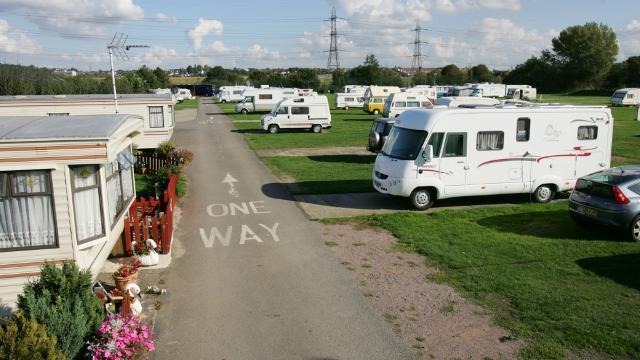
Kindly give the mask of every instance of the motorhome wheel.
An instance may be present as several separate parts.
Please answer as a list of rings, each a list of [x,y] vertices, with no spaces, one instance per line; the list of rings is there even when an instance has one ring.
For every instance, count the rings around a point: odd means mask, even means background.
[[[278,133],[279,129],[278,125],[273,124],[268,127],[268,128],[269,133],[276,134],[274,133]]]
[[[551,185],[545,184],[546,185],[541,185],[535,190],[534,195],[535,201],[539,203],[545,203],[549,202],[554,198],[555,192],[555,191]]]
[[[320,133],[322,130],[322,126],[318,124],[316,124],[312,126],[312,131],[315,133]]]
[[[431,207],[434,203],[434,197],[432,191],[428,189],[424,188],[418,188],[413,191],[410,196],[411,205],[417,210],[425,210]]]
[[[245,115],[249,112],[248,111],[247,109],[243,108],[241,111],[242,114]]]

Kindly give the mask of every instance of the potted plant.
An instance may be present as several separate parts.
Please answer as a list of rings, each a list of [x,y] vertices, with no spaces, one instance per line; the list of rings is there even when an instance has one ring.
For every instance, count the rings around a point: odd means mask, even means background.
[[[143,242],[132,242],[134,255],[140,260],[142,266],[150,266],[155,265],[159,263],[159,256],[155,249],[157,248],[156,242],[152,239],[148,239]]]
[[[128,260],[121,260],[118,269],[114,272],[112,276],[116,284],[116,287],[123,292],[125,291],[127,284],[137,282],[138,274],[138,270],[142,263],[137,257],[135,257]]]

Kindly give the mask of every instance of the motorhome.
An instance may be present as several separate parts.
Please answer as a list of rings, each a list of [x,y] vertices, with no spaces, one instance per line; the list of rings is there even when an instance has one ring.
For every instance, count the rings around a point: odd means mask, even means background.
[[[236,112],[246,114],[252,112],[271,111],[276,104],[281,100],[287,98],[298,96],[298,92],[297,89],[287,88],[262,88],[258,89],[248,89],[243,93],[244,99],[240,103],[236,104],[235,109]]]
[[[477,84],[471,84],[472,93],[469,95],[474,96],[499,98],[505,97],[507,93],[505,84],[489,83],[479,83]]]
[[[499,100],[492,98],[487,98],[471,96],[452,96],[450,97],[443,97],[436,99],[435,105],[439,106],[443,106],[451,108],[461,107],[482,106],[494,106],[500,104]]]
[[[507,85],[507,91],[506,98],[509,99],[519,100],[530,101],[536,100],[537,94],[537,89],[532,87],[529,85]]]
[[[394,93],[389,95],[384,104],[383,112],[383,116],[389,118],[397,117],[405,111],[410,109],[423,108],[431,108],[433,105],[427,96],[415,93],[405,92],[398,93]]]
[[[403,92],[422,95],[426,96],[431,103],[434,103],[438,96],[437,89],[434,87],[426,85],[418,85],[411,88],[406,88]]]
[[[375,86],[373,85],[368,87],[364,94],[365,102],[363,106],[363,110],[368,113],[373,114],[379,114],[383,112],[384,103],[386,99],[390,94],[400,92],[400,88],[395,86]]]
[[[305,96],[282,99],[275,105],[270,113],[261,117],[261,125],[263,129],[271,133],[276,133],[283,129],[308,129],[315,133],[319,133],[324,129],[331,127],[331,114],[329,108],[328,101],[326,96],[321,95],[319,96]]]
[[[455,197],[517,193],[530,193],[537,202],[547,202],[553,199],[555,193],[572,189],[578,177],[610,166],[613,120],[610,109],[603,106],[546,106],[458,109],[444,108],[406,111],[397,119],[381,151],[377,156],[372,176],[375,189],[379,192],[409,198],[413,207],[420,210],[428,209],[437,200]]]
[[[631,106],[640,104],[640,88],[622,88],[624,89],[619,89],[615,91],[611,98],[611,103],[614,105],[631,105]]]
[[[116,114],[114,99],[112,94],[91,94],[89,95],[34,95],[0,96],[0,116],[39,116],[94,115]],[[144,121],[144,125],[141,136],[136,137],[135,145],[140,149],[155,149],[161,142],[171,139],[175,122],[174,106],[176,101],[172,93],[166,94],[118,94],[118,114],[133,114],[142,117]]]
[[[363,95],[350,93],[336,93],[335,100],[335,107],[338,109],[343,109],[347,110],[351,107],[362,108],[364,104],[364,99]]]
[[[243,92],[248,89],[253,89],[252,87],[244,86],[222,86],[218,95],[220,103],[234,102],[238,102],[244,100]]]
[[[363,94],[364,94],[368,87],[369,86],[361,85],[345,85],[343,88],[343,93]]]

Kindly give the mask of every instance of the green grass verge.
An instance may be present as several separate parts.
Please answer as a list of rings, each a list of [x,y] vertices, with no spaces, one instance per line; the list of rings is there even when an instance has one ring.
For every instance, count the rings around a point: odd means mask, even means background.
[[[415,213],[400,213],[362,217],[345,220],[328,220],[327,222],[354,222],[383,228],[392,232],[399,240],[399,248],[427,256],[430,263],[442,270],[432,278],[451,285],[492,313],[497,323],[513,332],[516,337],[525,339],[529,345],[521,353],[522,358],[541,359],[564,358],[572,353],[584,358],[592,358],[603,353],[622,358],[640,358],[640,243],[621,242],[621,236],[609,230],[579,227],[569,219],[566,201],[544,205],[530,204],[515,206],[438,212],[426,215]]]
[[[176,103],[175,108],[175,110],[192,109],[197,109],[199,105],[200,101],[200,97],[198,97],[194,99],[187,99],[179,103]]]

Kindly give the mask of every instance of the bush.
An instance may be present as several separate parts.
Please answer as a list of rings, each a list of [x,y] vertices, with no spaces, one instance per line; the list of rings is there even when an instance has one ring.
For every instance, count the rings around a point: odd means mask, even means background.
[[[16,315],[9,318],[5,318],[6,323],[0,327],[0,359],[26,359],[37,360],[41,359],[52,360],[63,360],[67,358],[56,346],[56,339],[48,334],[45,327],[32,320],[27,319],[21,315]]]
[[[172,141],[171,140],[167,140],[160,143],[157,148],[157,152],[161,157],[168,158],[172,156],[176,148],[176,144]]]
[[[18,307],[27,318],[44,325],[51,336],[55,336],[57,340],[57,347],[71,358],[79,357],[85,343],[104,319],[104,315],[102,305],[94,295],[91,286],[91,273],[87,271],[80,271],[73,262],[65,262],[61,268],[52,263],[46,263],[42,268],[40,278],[24,287],[23,294],[18,296]]]
[[[176,196],[180,198],[181,198],[186,195],[187,189],[187,180],[185,176],[181,176],[178,180],[176,186]]]

